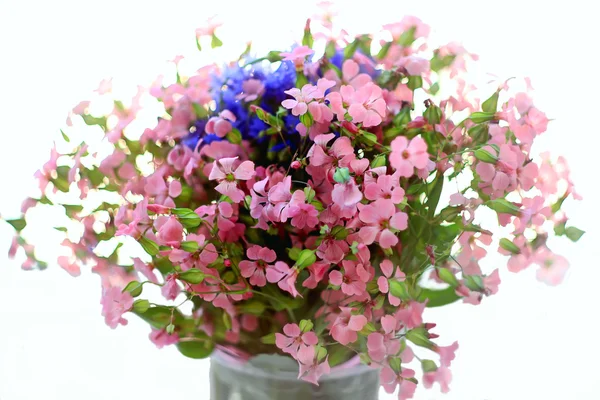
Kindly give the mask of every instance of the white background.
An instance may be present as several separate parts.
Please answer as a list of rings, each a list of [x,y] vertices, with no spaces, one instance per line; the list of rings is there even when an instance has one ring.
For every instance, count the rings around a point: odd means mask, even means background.
[[[434,28],[434,37],[463,42],[467,48],[481,56],[483,68],[502,77],[531,76],[536,89],[535,102],[554,120],[536,148],[567,156],[584,202],[565,204],[574,224],[588,232],[576,246],[560,240],[553,249],[569,258],[573,265],[563,285],[552,289],[535,281],[533,269],[514,276],[504,269],[505,259],[497,259],[503,281],[498,294],[477,307],[458,305],[428,312],[426,320],[438,322],[437,331],[448,344],[457,339],[461,345],[452,369],[454,379],[448,396],[435,391],[417,391],[416,399],[478,400],[549,399],[600,399],[597,383],[598,333],[597,289],[599,280],[597,213],[598,94],[597,71],[599,27],[593,3],[581,0],[536,2],[516,1],[370,1],[341,3],[347,27],[367,32],[410,13],[418,16]],[[304,18],[310,14],[299,1],[226,1],[206,3],[202,1],[14,1],[0,0],[0,131],[0,211],[7,217],[17,216],[21,199],[34,192],[33,173],[44,161],[69,109],[90,93],[102,77],[113,76],[130,83],[148,84],[164,67],[164,61],[177,54],[194,52],[194,28],[217,11],[228,22],[221,37],[242,44],[251,37],[261,47],[284,47],[291,42],[290,30],[299,40]],[[110,331],[100,316],[99,279],[88,271],[75,280],[56,267],[42,273],[21,271],[17,263],[5,260],[12,232],[7,225],[0,225],[0,354],[0,400],[61,399],[154,399],[169,398],[208,399],[208,361],[193,361],[180,356],[174,348],[158,350],[146,339],[150,329],[132,316],[129,326]]]

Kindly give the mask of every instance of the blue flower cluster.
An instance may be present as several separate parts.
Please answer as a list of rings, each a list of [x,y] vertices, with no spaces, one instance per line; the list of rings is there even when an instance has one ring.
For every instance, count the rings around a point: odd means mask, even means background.
[[[260,80],[264,86],[264,92],[259,101],[259,106],[268,112],[273,114],[277,113],[282,101],[289,97],[283,92],[295,86],[296,78],[296,71],[292,62],[281,62],[278,68],[273,71],[266,69],[259,65],[252,65],[248,67],[242,67],[238,65],[226,66],[220,75],[213,76],[211,92],[216,103],[216,114],[226,109],[232,112],[237,119],[233,126],[241,132],[243,139],[254,140],[259,143],[263,142],[268,138],[259,136],[260,132],[266,130],[268,126],[249,110],[249,104],[237,98],[243,91],[242,86],[243,82],[250,79]],[[186,145],[194,149],[201,137],[206,145],[213,141],[222,139],[213,134],[205,134],[206,119],[202,119],[195,122],[188,136],[181,141]],[[295,132],[295,126],[300,122],[297,117],[290,115],[284,117],[286,132]],[[279,151],[288,146],[294,146],[291,139],[287,144],[280,141],[269,148],[269,151]]]

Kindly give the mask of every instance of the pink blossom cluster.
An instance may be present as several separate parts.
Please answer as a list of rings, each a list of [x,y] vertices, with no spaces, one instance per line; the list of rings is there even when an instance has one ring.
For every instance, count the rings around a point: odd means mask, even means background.
[[[328,50],[316,60],[309,23],[302,44],[285,53],[272,52],[264,59],[281,65],[270,70],[278,80],[263,80],[266,66],[259,70],[247,55],[233,67],[205,66],[192,76],[179,76],[176,84],[164,85],[160,78],[146,91],[167,110],[137,138],[128,130],[141,108],[138,95],[128,104],[114,98],[105,81],[97,93],[115,102],[111,115],[89,115],[89,102],[82,102],[69,114],[69,125],[78,118],[105,131],[109,155],[82,144],[65,153],[52,148],[51,158],[37,173],[41,195],[24,203],[23,213],[40,203],[62,205],[67,216],[84,227],[79,241],[63,241],[67,253],[57,263],[74,276],[87,267],[101,277],[102,314],[111,329],[127,323],[126,315],[135,314],[151,325],[150,339],[159,347],[176,345],[186,357],[205,358],[216,348],[245,357],[273,351],[292,357],[299,363],[299,378],[315,384],[331,369],[330,360],[348,360],[359,354],[363,362],[379,370],[382,387],[404,400],[413,397],[419,381],[428,389],[435,383],[446,393],[452,378],[450,368],[459,344],[439,345],[433,322],[426,322],[426,309],[459,301],[475,305],[499,291],[500,271],[486,271],[479,263],[493,250],[507,256],[511,273],[535,266],[539,280],[553,286],[563,281],[569,262],[549,249],[547,239],[551,233],[577,241],[584,232],[570,225],[561,207],[566,200],[577,199],[566,160],[532,152],[535,139],[547,129],[548,117],[534,105],[530,92],[515,92],[504,83],[476,99],[467,71],[478,57],[453,43],[433,49],[427,41],[430,28],[416,17],[405,17],[401,22],[383,27],[393,39],[381,42],[381,52],[370,54],[370,35],[354,37],[341,49],[333,33],[320,35]],[[9,221],[18,232],[10,252],[13,257],[22,249],[25,269],[43,265],[26,239],[26,217]],[[138,254],[127,256],[119,244],[110,255],[99,255],[92,249],[114,238],[138,243]],[[148,285],[158,286],[166,304],[160,306],[141,297]],[[449,99],[436,96],[448,73],[459,84]],[[490,227],[478,219],[482,207],[497,213],[498,223]],[[117,199],[87,207],[93,194],[110,194]],[[77,193],[79,204],[64,204],[56,192]],[[201,36],[214,36],[218,23],[197,31],[199,49]],[[423,106],[414,102],[415,93],[427,98]],[[212,79],[223,76],[224,84],[215,89]],[[272,86],[292,76],[288,87]],[[336,53],[344,58],[338,67],[333,59]],[[140,164],[143,157],[151,159],[147,169]],[[181,311],[185,303],[191,304],[192,312]],[[328,16],[322,29],[331,29]],[[509,233],[499,238],[498,227]],[[466,110],[468,119],[455,117]]]

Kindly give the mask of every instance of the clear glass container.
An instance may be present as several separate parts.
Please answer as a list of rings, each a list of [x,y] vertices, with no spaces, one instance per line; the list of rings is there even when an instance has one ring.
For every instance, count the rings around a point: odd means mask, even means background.
[[[320,378],[318,386],[298,379],[298,365],[292,358],[274,354],[256,356],[247,361],[242,361],[220,351],[215,351],[211,357],[210,377],[211,391],[210,400],[363,400],[374,400],[378,399],[379,381],[378,371],[361,364],[357,358],[331,369],[331,373]]]

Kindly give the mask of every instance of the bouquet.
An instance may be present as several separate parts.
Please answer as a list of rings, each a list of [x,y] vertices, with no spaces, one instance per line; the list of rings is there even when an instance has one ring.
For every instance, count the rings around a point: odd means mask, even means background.
[[[424,308],[444,306],[458,301],[476,305],[499,290],[499,270],[484,271],[479,264],[494,249],[508,258],[508,270],[514,273],[535,265],[538,280],[553,286],[561,282],[569,265],[565,258],[552,252],[546,245],[550,233],[577,241],[584,232],[571,225],[560,207],[567,198],[580,199],[573,186],[566,160],[532,152],[534,140],[546,130],[549,118],[532,103],[530,81],[495,81],[476,88],[469,71],[478,59],[456,42],[434,47],[427,42],[430,28],[416,17],[406,17],[376,33],[352,37],[334,27],[329,17],[307,22],[301,41],[286,51],[272,51],[258,58],[249,46],[240,58],[225,65],[206,65],[187,77],[177,67],[182,58],[175,58],[176,73],[171,82],[159,79],[126,102],[114,97],[109,81],[103,81],[92,99],[74,106],[47,163],[36,173],[40,195],[23,202],[23,218],[7,220],[17,232],[9,255],[25,257],[23,269],[47,268],[28,241],[25,215],[31,207],[53,207],[64,212],[64,225],[53,227],[66,235],[58,264],[74,277],[85,267],[100,275],[102,314],[110,328],[125,324],[132,313],[150,324],[150,340],[160,347],[174,345],[185,357],[206,358],[217,348],[245,359],[268,352],[290,356],[299,363],[299,378],[316,384],[332,367],[355,357],[380,371],[380,381],[387,392],[398,391],[399,399],[411,399],[419,382],[428,388],[437,382],[442,392],[448,391],[457,343],[434,334],[435,324],[423,321]],[[219,25],[213,22],[196,32],[198,48],[223,45],[216,34]],[[163,298],[150,301],[145,294],[157,286]]]

